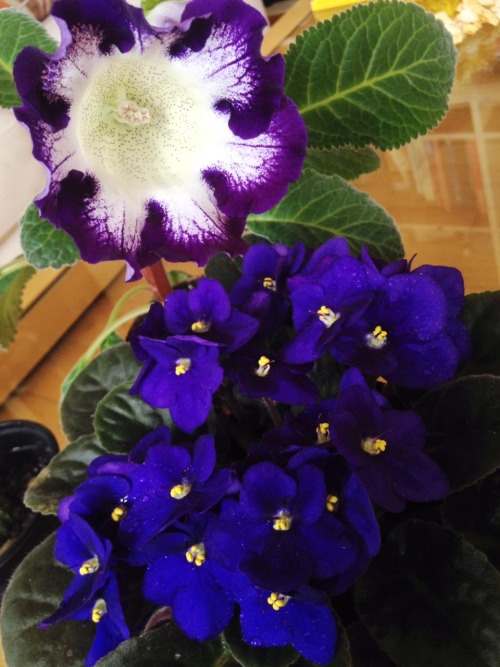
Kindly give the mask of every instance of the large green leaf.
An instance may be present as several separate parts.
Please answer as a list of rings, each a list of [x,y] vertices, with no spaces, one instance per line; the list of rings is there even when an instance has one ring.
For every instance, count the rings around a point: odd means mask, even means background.
[[[296,103],[307,126],[311,145],[324,148],[349,144],[359,147],[371,144],[382,149],[398,147],[434,127],[444,115],[454,76],[455,52],[451,37],[440,22],[416,4],[382,0],[375,3],[356,7],[308,30],[290,47],[286,60],[286,92]]]
[[[114,346],[104,351],[97,357],[78,375],[69,388],[63,399],[61,406],[61,419],[64,431],[71,442],[83,435],[94,433],[93,418],[98,402],[110,391],[124,382],[134,380],[139,372],[140,366],[133,353],[129,344],[123,343]]]
[[[201,643],[190,639],[172,622],[137,637],[121,643],[116,650],[102,658],[95,667],[158,667],[216,667],[222,652],[222,646],[220,640],[209,641]]]
[[[373,636],[394,662],[403,667],[421,667],[425,665],[436,667],[497,667],[500,663],[500,575],[482,554],[460,538],[436,524],[413,521],[402,524],[394,530],[358,584],[356,590],[356,608]]]
[[[428,392],[415,407],[423,418],[428,432],[428,451],[448,476],[453,491],[469,485],[486,476],[500,466],[500,377],[482,375],[462,378],[436,388]]]
[[[76,487],[86,479],[88,466],[96,457],[107,453],[95,434],[83,436],[67,446],[51,460],[49,464],[32,480],[26,492],[24,500],[25,504],[32,509],[43,514],[56,514],[59,503],[64,497],[71,495]]]
[[[495,567],[500,568],[500,470],[474,485],[453,493],[448,496],[443,503],[442,508],[443,519],[446,525],[456,532],[460,533],[477,548],[484,552]]]
[[[31,267],[25,267],[4,276],[0,278],[0,347],[5,349],[13,342],[17,328],[18,321],[22,313],[22,297],[26,284],[36,271]]]
[[[323,150],[315,148],[309,148],[307,154],[306,160],[304,164],[304,168],[310,168],[320,173],[327,175],[337,175],[349,180],[357,178],[362,174],[372,172],[379,168],[380,164],[380,158],[374,150],[368,147],[358,149],[350,147],[343,147],[341,148],[332,148],[328,150]]]
[[[391,217],[367,195],[355,189],[339,177],[320,174],[312,170],[305,170],[297,183],[291,185],[287,195],[276,207],[263,214],[250,216],[247,224],[250,230],[273,241],[291,245],[300,240],[307,246],[314,249],[331,238],[340,236],[345,237],[354,253],[359,253],[363,243],[367,243],[373,256],[389,261],[402,257],[404,253],[400,235]]]
[[[500,375],[500,291],[494,292],[485,292],[467,295],[465,299],[465,304],[462,314],[462,319],[466,324],[471,334],[472,353],[470,359],[461,370],[461,374],[487,374]]]
[[[95,411],[94,424],[96,432],[103,446],[108,452],[117,453],[127,453],[137,444],[139,440],[149,432],[165,424],[172,426],[169,410],[160,410],[152,407],[146,403],[138,396],[130,396],[128,392],[131,386],[131,382],[126,382],[113,389],[108,393],[99,402]]]
[[[350,653],[353,667],[396,667],[394,662],[384,653],[371,636],[362,622],[356,621],[347,628],[347,632],[350,646]]]
[[[9,108],[19,105],[21,101],[17,93],[13,78],[13,65],[17,56],[24,47],[31,45],[35,46],[49,53],[53,53],[57,47],[56,43],[39,23],[26,14],[13,9],[8,9],[0,11],[0,107]]]
[[[219,281],[228,293],[235,283],[242,276],[242,272],[241,268],[242,264],[240,257],[235,259],[231,258],[225,253],[218,253],[209,260],[205,268],[205,275],[209,278],[214,279]]]
[[[71,621],[64,621],[45,629],[39,629],[38,623],[53,613],[61,601],[65,591],[72,579],[73,573],[53,558],[54,534],[32,551],[15,572],[3,598],[1,619],[2,641],[7,667],[82,667],[85,655],[87,654],[95,632],[94,624]]]
[[[65,265],[74,264],[81,256],[72,238],[63,229],[58,229],[48,221],[40,218],[37,207],[32,204],[27,209],[21,220],[21,243],[28,262],[39,270],[50,267],[57,269]]]

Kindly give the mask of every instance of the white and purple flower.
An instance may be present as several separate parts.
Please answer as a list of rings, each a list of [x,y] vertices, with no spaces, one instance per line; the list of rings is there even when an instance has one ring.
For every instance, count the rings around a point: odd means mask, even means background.
[[[52,11],[61,29],[61,45],[53,56],[29,46],[15,62],[14,75],[23,105],[16,109],[16,117],[30,129],[36,158],[47,167],[47,186],[36,201],[42,216],[74,237],[83,258],[92,263],[112,259],[125,259],[130,267],[129,278],[140,277],[140,269],[164,258],[174,261],[193,260],[203,265],[218,250],[241,255],[247,246],[240,240],[248,214],[267,211],[285,195],[289,183],[299,177],[307,141],[306,130],[294,104],[283,94],[284,64],[280,55],[266,59],[260,55],[264,18],[241,0],[193,0],[185,5],[178,21],[172,18],[172,2],[155,12],[155,26],[147,22],[142,12],[121,0],[59,0]]]

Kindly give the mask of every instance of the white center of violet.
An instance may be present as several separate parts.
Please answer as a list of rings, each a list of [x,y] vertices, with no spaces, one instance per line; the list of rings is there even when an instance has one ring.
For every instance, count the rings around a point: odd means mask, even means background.
[[[145,54],[113,55],[102,59],[99,68],[88,77],[88,85],[73,106],[72,112],[80,143],[91,170],[102,182],[109,185],[151,188],[180,185],[190,181],[199,174],[200,157],[206,149],[207,135],[206,119],[213,115],[209,98],[197,83],[181,77],[176,66],[163,55],[152,50]]]

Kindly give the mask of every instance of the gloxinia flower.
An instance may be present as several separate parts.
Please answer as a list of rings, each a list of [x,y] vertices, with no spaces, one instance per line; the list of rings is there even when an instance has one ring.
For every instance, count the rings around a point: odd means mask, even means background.
[[[23,105],[16,109],[16,117],[29,128],[34,146],[33,155],[47,167],[48,183],[36,202],[43,217],[72,235],[84,259],[92,263],[121,257],[129,263],[130,277],[139,278],[141,269],[163,257],[172,261],[193,260],[203,264],[218,250],[240,255],[247,247],[240,238],[248,215],[271,209],[284,195],[290,182],[299,178],[307,142],[305,127],[294,104],[283,94],[284,68],[282,56],[263,58],[260,53],[265,18],[241,0],[193,0],[186,5],[178,21],[157,11],[154,26],[147,22],[142,11],[121,0],[60,0],[52,9],[61,30],[61,45],[53,56],[28,46],[16,60],[14,76]]]
[[[212,396],[223,381],[223,371],[218,361],[219,354],[217,344],[202,340],[196,336],[170,336],[164,341],[141,337],[136,342],[149,357],[146,361],[136,381],[130,390],[130,394],[140,394],[141,398],[154,407],[161,408],[169,408],[171,416],[176,425],[184,431],[191,433],[207,419],[212,403]]]

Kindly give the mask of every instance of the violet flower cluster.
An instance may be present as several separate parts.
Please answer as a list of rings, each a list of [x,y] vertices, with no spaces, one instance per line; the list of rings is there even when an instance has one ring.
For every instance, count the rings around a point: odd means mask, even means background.
[[[220,636],[235,614],[239,615],[243,639],[253,646],[292,646],[308,660],[322,665],[333,659],[337,635],[330,599],[346,591],[367,567],[380,546],[380,529],[374,511],[402,512],[408,501],[428,502],[442,498],[448,491],[448,479],[425,451],[425,426],[416,412],[390,402],[384,387],[428,388],[450,379],[470,346],[465,327],[458,318],[463,302],[463,282],[458,270],[444,267],[412,267],[412,262],[378,263],[364,250],[360,258],[352,257],[343,238],[331,240],[311,254],[303,246],[253,245],[243,260],[242,276],[227,294],[217,281],[205,278],[169,296],[164,305],[154,304],[144,322],[135,330],[131,344],[143,367],[132,389],[151,405],[169,409],[176,429],[162,427],[145,436],[128,455],[106,455],[91,462],[87,480],[60,504],[56,557],[76,574],[58,610],[41,624],[45,626],[64,619],[91,619],[98,627],[86,663],[89,667],[140,628],[127,626],[128,582],[140,580],[140,596],[153,605],[171,607],[173,619],[188,637],[201,642]],[[225,411],[262,398],[274,417],[247,450],[223,452],[214,426],[223,404]],[[343,370],[338,393],[322,399],[310,372],[321,355],[334,358]]]

